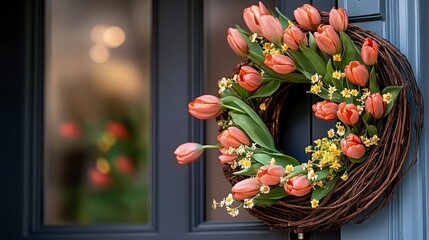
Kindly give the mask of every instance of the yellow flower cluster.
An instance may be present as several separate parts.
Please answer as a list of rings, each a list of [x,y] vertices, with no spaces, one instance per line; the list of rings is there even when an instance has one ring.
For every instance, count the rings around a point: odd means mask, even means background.
[[[275,44],[270,42],[267,42],[263,44],[263,54],[264,56],[272,54],[282,54],[282,52],[283,50],[278,49]],[[286,45],[286,49],[287,51],[287,47]],[[285,48],[283,47],[282,47],[283,49]]]

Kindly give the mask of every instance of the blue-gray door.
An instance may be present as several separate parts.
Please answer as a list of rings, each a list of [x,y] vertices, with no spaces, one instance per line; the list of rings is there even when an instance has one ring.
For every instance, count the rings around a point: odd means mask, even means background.
[[[177,145],[188,140],[203,141],[209,134],[203,124],[189,117],[186,111],[187,102],[210,89],[208,76],[215,76],[210,53],[215,54],[218,42],[225,41],[226,30],[220,33],[219,41],[207,37],[207,14],[217,14],[206,7],[214,5],[221,6],[217,11],[225,11],[229,8],[246,6],[258,2],[248,0],[232,5],[231,1],[197,0],[153,0],[152,85],[152,130],[151,203],[151,214],[148,224],[78,225],[44,225],[42,185],[44,106],[45,56],[44,1],[31,0],[9,1],[1,16],[3,28],[1,52],[2,80],[3,93],[2,100],[1,128],[2,164],[0,170],[0,181],[2,193],[0,200],[0,239],[152,239],[156,240],[173,239],[288,239],[288,233],[273,233],[257,220],[228,221],[211,215],[207,206],[211,197],[206,188],[211,180],[205,178],[210,161],[218,161],[207,155],[204,160],[190,166],[178,166],[172,153]],[[429,16],[424,12],[429,10],[429,3],[421,0],[313,0],[279,0],[266,2],[277,6],[290,17],[293,9],[305,3],[310,3],[323,10],[328,10],[333,6],[342,6],[347,9],[352,22],[379,33],[400,48],[410,59],[422,91],[426,96],[429,92],[429,83],[423,78],[429,74],[428,48],[425,43],[429,42],[429,33],[425,24],[429,22]],[[365,239],[371,240],[392,239],[428,240],[429,195],[426,184],[429,180],[429,164],[425,163],[429,132],[426,127],[423,136],[419,160],[401,184],[389,205],[362,225],[349,224],[338,230],[327,232],[314,232],[306,235],[306,239],[346,240]],[[305,94],[305,89],[297,88],[295,110],[303,120],[298,128],[288,129],[288,134],[299,136],[299,141],[288,144],[291,153],[297,156],[313,137],[323,133],[325,128],[312,119],[309,107],[312,99]],[[309,111],[299,111],[299,104],[306,107]],[[222,177],[220,172],[213,177]]]

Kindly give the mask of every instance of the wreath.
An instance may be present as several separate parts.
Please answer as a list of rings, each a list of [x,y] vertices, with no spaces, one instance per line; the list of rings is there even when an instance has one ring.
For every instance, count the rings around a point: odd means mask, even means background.
[[[239,208],[244,208],[275,230],[294,230],[300,233],[312,230],[328,230],[337,228],[347,223],[366,210],[365,214],[358,222],[362,222],[384,206],[392,196],[395,188],[401,179],[415,162],[423,123],[423,100],[408,60],[396,47],[376,34],[357,26],[349,25],[347,13],[344,8],[333,9],[328,13],[319,11],[308,3],[294,10],[295,21],[289,19],[278,10],[274,13],[260,3],[244,9],[243,17],[250,32],[238,27],[228,29],[227,41],[234,52],[247,59],[235,69],[232,76],[218,81],[219,96],[203,95],[190,102],[188,106],[189,113],[199,119],[216,118],[220,129],[217,145],[205,145],[189,142],[181,145],[174,151],[179,164],[191,163],[200,157],[205,149],[216,148],[220,151],[219,161],[224,165],[225,176],[232,184],[231,193],[220,201],[213,200],[213,208],[223,207],[232,216],[239,214]],[[308,153],[308,160],[298,160],[278,149],[280,114],[293,84],[303,84],[309,85],[308,93],[317,95],[321,100],[311,107],[317,118],[332,122],[332,127],[323,138],[317,139],[302,151]],[[415,127],[414,153],[411,161],[406,164],[412,136],[412,120]],[[415,110],[415,118],[411,116],[409,103],[410,99]],[[406,98],[409,93],[413,93],[414,99]]]

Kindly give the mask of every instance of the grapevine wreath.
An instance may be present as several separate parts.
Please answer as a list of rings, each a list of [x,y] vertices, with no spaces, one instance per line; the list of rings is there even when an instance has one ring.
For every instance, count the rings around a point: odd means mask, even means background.
[[[190,102],[188,108],[189,113],[199,119],[216,118],[219,126],[218,145],[205,145],[189,142],[181,145],[174,151],[179,164],[189,163],[199,158],[205,149],[218,148],[220,152],[219,160],[224,166],[225,175],[233,186],[230,194],[220,201],[213,200],[213,208],[224,207],[230,215],[236,216],[241,206],[275,230],[294,230],[300,233],[312,230],[328,230],[337,228],[347,223],[365,211],[358,223],[362,222],[379,210],[389,201],[397,184],[415,162],[423,123],[423,100],[408,60],[396,47],[376,34],[354,25],[349,25],[346,10],[333,8],[329,13],[321,12],[309,4],[305,4],[294,11],[295,20],[290,20],[277,9],[277,14],[266,9],[263,3],[244,9],[243,16],[249,31],[237,27],[228,29],[227,40],[233,51],[247,59],[236,68],[231,77],[219,80],[219,96],[203,95]],[[296,159],[279,150],[279,116],[294,84],[308,84],[308,93],[320,96],[320,101],[311,106],[317,118],[332,122],[332,127],[323,138],[317,139],[302,151],[308,152],[308,159]],[[406,163],[411,141],[414,145],[412,160]],[[414,143],[412,139],[412,120],[415,128]],[[410,104],[415,110],[415,118],[410,114]],[[411,93],[414,98],[406,98]]]

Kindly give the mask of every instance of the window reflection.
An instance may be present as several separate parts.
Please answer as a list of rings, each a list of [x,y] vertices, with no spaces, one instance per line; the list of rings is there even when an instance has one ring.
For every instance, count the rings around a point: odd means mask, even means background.
[[[77,224],[148,223],[150,214],[149,198],[150,192],[150,143],[150,98],[151,0],[51,0],[46,2],[46,26],[45,117],[44,205],[44,224]]]

